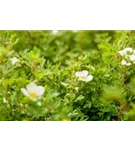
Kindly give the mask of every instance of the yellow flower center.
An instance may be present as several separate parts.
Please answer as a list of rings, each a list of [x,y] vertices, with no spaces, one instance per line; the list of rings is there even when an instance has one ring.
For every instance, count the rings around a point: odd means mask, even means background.
[[[37,96],[38,95],[34,92],[31,92],[29,93],[32,98],[36,98]]]
[[[80,76],[80,78],[79,76],[80,80],[84,80],[85,78],[85,76]]]

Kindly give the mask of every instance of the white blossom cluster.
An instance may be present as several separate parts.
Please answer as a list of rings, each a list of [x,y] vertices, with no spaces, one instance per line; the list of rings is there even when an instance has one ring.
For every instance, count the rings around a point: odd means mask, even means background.
[[[129,66],[135,63],[135,50],[131,49],[133,48],[127,47],[129,48],[126,48],[122,50],[118,51],[119,55],[122,56],[123,60],[122,58],[121,64],[125,66]]]

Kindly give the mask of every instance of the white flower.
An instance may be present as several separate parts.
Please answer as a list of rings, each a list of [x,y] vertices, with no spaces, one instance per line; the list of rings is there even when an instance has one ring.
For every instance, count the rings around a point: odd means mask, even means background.
[[[135,55],[133,54],[129,56],[129,57],[131,61],[135,61]]]
[[[122,50],[118,51],[118,52],[121,56],[125,56],[129,54],[127,53],[132,53],[133,51],[133,49],[129,47],[127,48],[126,48]]]
[[[124,56],[128,53],[126,51],[122,50],[118,51],[118,53],[122,56]]]
[[[129,47],[122,50],[124,50],[124,51],[132,53],[133,51],[133,49]]]
[[[133,54],[135,54],[135,50],[133,50]]]
[[[127,62],[128,61],[122,60],[121,63],[122,65],[129,66],[132,64]]]
[[[54,35],[58,33],[60,31],[58,30],[52,30],[52,34],[54,34]]]
[[[42,86],[38,86],[34,83],[31,83],[27,85],[26,88],[25,90],[25,88],[21,88],[22,93],[26,96],[32,100],[34,100],[34,101],[41,97],[43,95],[44,91],[44,87]]]
[[[78,72],[77,71],[75,75],[79,78],[79,80],[87,82],[91,81],[93,78],[93,76],[92,75],[88,75],[88,71],[86,70],[82,70],[84,71]]]
[[[3,103],[7,103],[7,101],[4,97],[3,99]]]
[[[13,66],[15,64],[20,61],[19,60],[17,57],[13,57],[12,59],[11,57],[11,62]]]

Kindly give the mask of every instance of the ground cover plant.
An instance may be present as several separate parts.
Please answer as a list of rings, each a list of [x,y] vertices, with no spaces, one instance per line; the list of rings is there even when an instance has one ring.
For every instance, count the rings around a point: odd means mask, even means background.
[[[135,31],[71,31],[66,30],[64,31],[53,31],[0,31],[0,120],[2,121],[6,120],[11,121],[51,121],[120,121],[135,120]]]

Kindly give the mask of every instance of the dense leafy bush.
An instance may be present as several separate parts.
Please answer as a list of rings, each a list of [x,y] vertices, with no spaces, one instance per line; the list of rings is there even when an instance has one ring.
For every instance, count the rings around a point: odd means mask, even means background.
[[[101,121],[106,120],[135,120],[135,66],[134,62],[135,36],[135,31],[54,31],[0,31],[0,120],[55,120],[72,120],[76,121],[93,120],[97,120]]]

